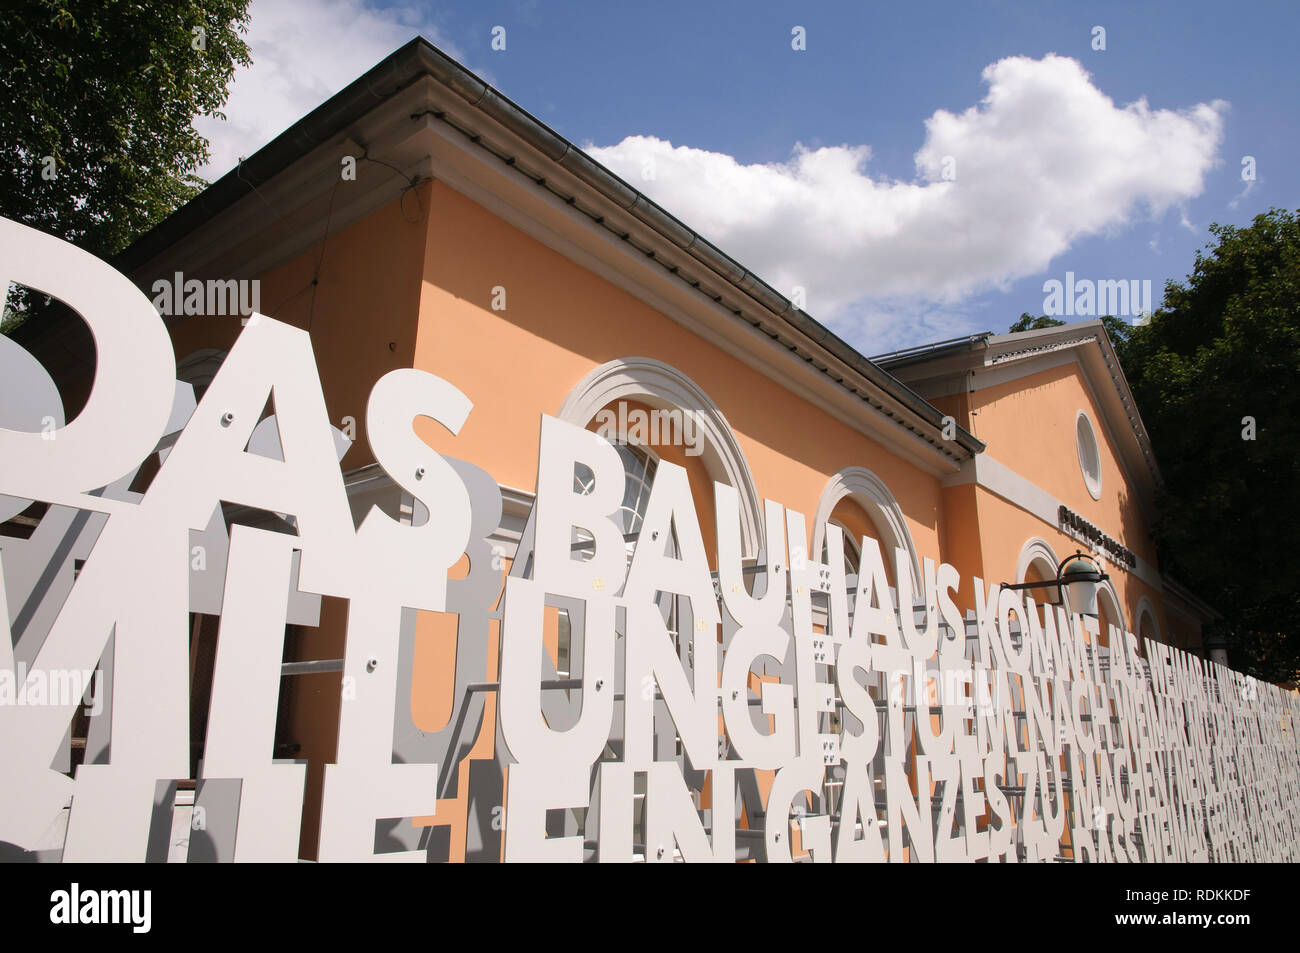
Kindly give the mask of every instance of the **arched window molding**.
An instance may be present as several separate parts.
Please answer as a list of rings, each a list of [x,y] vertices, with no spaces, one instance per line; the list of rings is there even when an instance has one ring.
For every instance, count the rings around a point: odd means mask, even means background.
[[[1044,538],[1032,537],[1025,543],[1018,558],[1015,582],[1020,583],[1025,582],[1031,567],[1037,566],[1044,579],[1055,579],[1059,570],[1060,560],[1051,545]],[[1068,612],[1072,612],[1068,592],[1063,589],[1060,593],[1061,605]]]
[[[1138,600],[1135,624],[1135,633],[1142,633],[1142,621],[1144,617],[1149,617],[1150,623],[1150,630],[1155,640],[1163,643],[1165,640],[1160,627],[1155,607],[1149,597],[1142,595]]]
[[[740,499],[741,538],[744,557],[755,557],[762,547],[761,504],[748,463],[722,412],[696,383],[673,367],[655,359],[643,357],[625,357],[605,363],[585,375],[569,393],[556,415],[560,419],[584,428],[601,409],[618,400],[636,400],[652,408],[675,409],[691,413],[703,438],[701,461],[712,479],[735,487]]]
[[[1029,539],[1022,548],[1017,565],[1016,582],[1025,582],[1031,567],[1037,566],[1043,578],[1055,578],[1061,562],[1051,545],[1043,538],[1035,537]],[[1123,611],[1123,604],[1113,582],[1108,579],[1098,586],[1099,607],[1104,605],[1110,623],[1127,631],[1129,623]],[[1073,608],[1070,603],[1068,590],[1063,589],[1061,593],[1061,604],[1068,613],[1073,614]],[[1101,637],[1109,639],[1109,632],[1102,632]],[[1111,644],[1111,652],[1115,651],[1117,647]]]
[[[850,498],[864,510],[881,535],[882,557],[888,566],[894,559],[894,547],[901,547],[908,553],[914,593],[921,594],[923,583],[917,551],[901,509],[885,483],[875,474],[863,467],[851,466],[843,469],[830,478],[820,497],[814,522],[812,553],[821,554],[825,538],[825,525],[836,505],[845,498]]]
[[[1128,623],[1123,610],[1123,604],[1111,580],[1107,580],[1099,584],[1098,591],[1099,602],[1105,602],[1108,616],[1113,624],[1124,631],[1128,631]]]
[[[844,551],[846,576],[857,577],[861,564],[860,541],[853,538],[852,534],[846,526],[838,520],[833,518],[828,521],[841,529],[844,539]]]

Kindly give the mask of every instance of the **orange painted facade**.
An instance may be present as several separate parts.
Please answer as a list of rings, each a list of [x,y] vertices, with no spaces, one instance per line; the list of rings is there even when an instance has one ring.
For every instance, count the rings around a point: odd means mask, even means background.
[[[522,233],[442,182],[420,187],[425,219],[412,225],[395,201],[329,237],[313,302],[311,275],[322,255],[318,244],[262,276],[265,313],[311,331],[331,420],[356,419],[357,439],[342,462],[347,471],[373,462],[364,438],[365,399],[372,382],[394,367],[413,366],[445,378],[467,393],[475,410],[455,437],[425,418],[416,421],[416,431],[437,451],[481,465],[504,486],[531,493],[535,489],[539,415],[556,413],[575,384],[599,364],[631,355],[655,358],[680,370],[712,398],[731,427],[760,493],[812,518],[829,479],[844,466],[865,466],[889,486],[920,557],[953,563],[962,574],[959,608],[973,608],[973,581],[1016,581],[1017,560],[1028,539],[1043,538],[1063,557],[1079,545],[1063,532],[977,483],[944,486],[941,477],[928,473],[593,273]],[[1083,482],[1075,449],[1074,420],[1080,408],[1097,421],[1103,417],[1078,364],[1065,364],[961,398],[935,401],[980,438],[998,459],[1155,564],[1148,528],[1106,428],[1100,426],[1103,496],[1093,501]],[[319,813],[320,766],[332,759],[339,692],[337,673],[300,677],[289,710],[289,729],[311,766],[303,841],[312,844]],[[421,612],[417,637],[412,716],[421,730],[438,731],[453,715],[454,617]],[[1143,595],[1152,602],[1160,632],[1176,631],[1179,644],[1199,644],[1199,633],[1169,622],[1161,592],[1135,575],[1111,569],[1126,623],[1133,630]],[[230,345],[239,319],[176,320],[171,323],[177,355]],[[708,472],[679,446],[651,446],[658,457],[687,467],[706,545],[714,559],[712,489]],[[298,642],[302,659],[342,655],[346,609],[328,601],[320,626]],[[868,513],[848,496],[836,504],[831,515],[855,537],[881,535]],[[490,698],[471,758],[491,753],[495,700]],[[464,798],[440,802],[436,823],[465,824]],[[505,309],[492,308],[494,287],[505,290]],[[451,836],[454,862],[464,837]],[[547,645],[557,652],[553,616]],[[631,400],[628,407],[648,411],[649,405]]]
[[[1078,341],[1061,343],[1049,361],[1032,355],[959,369],[979,386],[925,384],[937,355],[913,360],[901,378],[922,397],[917,399],[808,345],[807,358],[731,306],[747,283],[717,275],[692,283],[626,249],[634,228],[613,238],[573,210],[600,197],[580,191],[584,202],[559,202],[530,176],[521,178],[428,120],[412,136],[411,156],[432,156],[431,171],[412,187],[336,216],[304,197],[298,229],[241,252],[245,277],[260,279],[262,312],[310,332],[330,420],[356,437],[340,464],[346,474],[359,474],[375,462],[366,440],[366,400],[373,383],[391,369],[414,367],[445,378],[472,400],[474,410],[456,436],[428,418],[416,418],[414,429],[433,449],[485,469],[517,504],[526,507],[536,486],[540,415],[559,415],[589,375],[628,359],[656,361],[706,396],[736,448],[711,448],[748,475],[759,501],[767,497],[805,515],[810,535],[820,511],[858,538],[865,535],[906,544],[914,561],[951,562],[961,574],[958,609],[974,609],[974,585],[1050,578],[1056,570],[1041,559],[1020,568],[1037,540],[1059,560],[1084,546],[1058,525],[1054,509],[1061,503],[1131,550],[1141,562],[1141,572],[1106,562],[1119,612],[1103,599],[1103,634],[1108,622],[1199,651],[1205,608],[1171,594],[1162,582],[1150,533],[1150,474],[1138,469],[1144,435],[1115,409],[1125,387],[1095,372],[1109,347],[1100,328],[1072,327]],[[340,674],[298,675],[281,713],[281,733],[309,765],[303,856],[314,856],[323,765],[335,759]],[[411,715],[417,728],[430,733],[447,725],[455,709],[453,670],[457,653],[455,617],[424,611],[417,622]],[[182,245],[139,262],[131,275],[143,287],[175,267],[222,271],[229,240],[216,231],[205,246],[202,226]],[[662,441],[644,448],[655,457],[685,466],[711,563],[716,559],[712,486],[720,466]],[[177,361],[230,347],[241,327],[238,316],[169,319]],[[318,629],[298,629],[285,660],[330,659],[343,655],[347,604],[327,598]],[[467,785],[462,776],[459,797],[442,800],[431,823],[453,827],[448,860],[464,860]],[[1081,471],[1075,424],[1083,410],[1096,434],[1102,493],[1094,500]],[[495,740],[495,697],[490,694],[470,758],[490,756]],[[629,392],[618,399],[640,413],[671,405],[666,393]],[[347,144],[340,139],[297,161],[329,170]],[[498,678],[499,628],[493,621],[483,682]],[[939,435],[940,414],[984,446]],[[503,150],[515,141],[484,119],[484,131]],[[558,662],[558,619],[552,613],[546,646]],[[839,495],[826,495],[848,467],[859,473]],[[595,430],[594,411],[619,402],[598,400],[577,424]],[[503,569],[514,555],[510,534],[502,531]],[[228,216],[262,214],[249,198]],[[404,100],[392,112],[417,118]],[[873,493],[863,491],[861,471],[869,471]],[[544,163],[520,143],[519,155]],[[884,549],[893,584],[893,553]]]

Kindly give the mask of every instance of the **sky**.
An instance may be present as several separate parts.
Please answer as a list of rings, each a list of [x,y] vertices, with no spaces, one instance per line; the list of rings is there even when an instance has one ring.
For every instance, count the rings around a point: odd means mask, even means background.
[[[236,73],[223,121],[202,118],[195,125],[211,141],[212,161],[201,173],[214,180],[418,33],[648,195],[867,355],[984,331],[1003,332],[1024,312],[1058,311],[1050,282],[1150,282],[1152,306],[1159,307],[1166,280],[1183,280],[1212,237],[1211,223],[1244,225],[1269,207],[1300,208],[1300,75],[1294,50],[1300,30],[1300,3],[831,2],[547,2],[536,0],[388,3],[377,0],[252,0],[248,35],[254,65]]]

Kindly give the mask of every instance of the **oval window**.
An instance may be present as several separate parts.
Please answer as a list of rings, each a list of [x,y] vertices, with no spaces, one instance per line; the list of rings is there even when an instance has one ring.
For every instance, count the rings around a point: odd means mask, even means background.
[[[1082,411],[1078,412],[1076,423],[1076,439],[1078,456],[1083,478],[1089,493],[1095,500],[1101,498],[1102,480],[1099,447],[1093,427],[1086,413]]]

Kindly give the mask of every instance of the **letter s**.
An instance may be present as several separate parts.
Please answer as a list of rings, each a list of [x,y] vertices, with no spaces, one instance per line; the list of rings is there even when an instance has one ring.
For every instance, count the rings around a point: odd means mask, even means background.
[[[368,558],[376,558],[407,580],[406,592],[428,590],[410,607],[441,611],[445,601],[445,576],[435,592],[429,589],[436,569],[450,568],[459,558],[470,537],[471,505],[467,488],[450,464],[416,435],[412,426],[416,416],[428,416],[457,435],[473,406],[469,399],[450,383],[425,371],[407,368],[388,372],[372,388],[366,416],[368,441],[377,461],[395,482],[429,510],[428,520],[420,526],[405,526],[373,506],[357,534]]]

